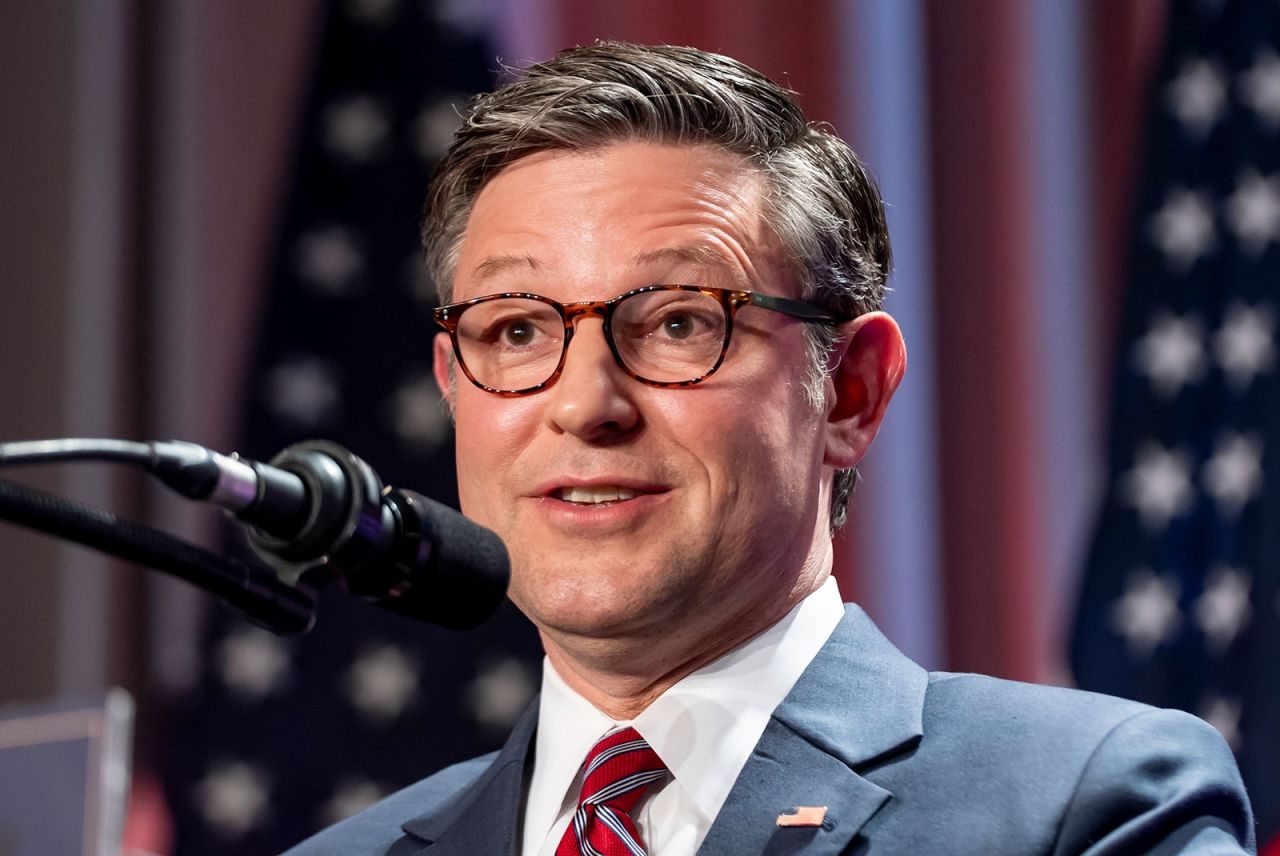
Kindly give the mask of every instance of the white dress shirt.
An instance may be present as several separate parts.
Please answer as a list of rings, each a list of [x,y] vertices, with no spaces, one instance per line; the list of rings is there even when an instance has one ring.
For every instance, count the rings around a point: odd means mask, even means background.
[[[652,787],[632,813],[651,856],[694,856],[774,712],[845,614],[835,580],[830,579],[766,631],[673,685],[631,722],[615,722],[568,686],[545,657],[532,773],[525,796],[521,855],[552,856],[576,808],[582,780],[580,768],[592,746],[606,734],[628,725],[635,728],[667,766],[673,777]]]

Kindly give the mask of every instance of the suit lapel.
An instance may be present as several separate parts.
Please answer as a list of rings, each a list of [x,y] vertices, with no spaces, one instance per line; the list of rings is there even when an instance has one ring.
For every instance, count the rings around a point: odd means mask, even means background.
[[[749,853],[776,854],[790,853],[821,854],[842,852],[872,816],[893,796],[858,774],[880,760],[914,746],[921,739],[924,696],[928,674],[893,647],[858,606],[848,606],[844,619],[773,715],[699,851],[702,856]],[[777,827],[777,816],[799,806],[826,806],[826,816],[820,827]]]
[[[703,856],[727,856],[747,853],[770,854],[796,853],[839,854],[889,796],[888,792],[854,774],[844,763],[775,720],[771,721],[698,852]],[[826,806],[826,816],[820,827],[778,827],[776,818],[801,806]]]
[[[408,821],[402,827],[407,834],[388,852],[397,856],[473,856],[477,854],[514,854],[525,764],[537,722],[538,700],[536,696],[518,722],[493,763],[474,783],[438,809]]]

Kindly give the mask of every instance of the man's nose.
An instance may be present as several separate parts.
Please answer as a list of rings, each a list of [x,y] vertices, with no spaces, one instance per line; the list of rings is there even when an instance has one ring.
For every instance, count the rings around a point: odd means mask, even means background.
[[[574,336],[569,343],[561,375],[551,387],[542,394],[550,397],[547,413],[548,422],[553,429],[594,441],[630,431],[638,422],[638,412],[632,397],[633,387],[639,384],[628,376],[616,362],[604,336],[602,319],[593,317],[575,319]]]

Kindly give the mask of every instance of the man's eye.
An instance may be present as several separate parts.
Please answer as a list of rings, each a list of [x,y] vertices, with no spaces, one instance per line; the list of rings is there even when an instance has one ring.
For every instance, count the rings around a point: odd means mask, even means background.
[[[701,311],[701,307],[674,308],[660,314],[651,328],[657,335],[667,340],[678,341],[714,335],[722,325],[722,320],[719,314],[711,314]]]
[[[694,334],[697,329],[697,320],[692,315],[672,313],[663,318],[661,324],[661,329],[669,338],[684,339]]]
[[[531,342],[536,334],[536,327],[527,320],[509,322],[501,330],[501,338],[507,344],[515,346],[524,346]]]
[[[492,318],[477,333],[475,339],[486,344],[490,347],[505,350],[519,350],[541,345],[550,333],[546,322],[526,315],[519,315],[503,318]]]

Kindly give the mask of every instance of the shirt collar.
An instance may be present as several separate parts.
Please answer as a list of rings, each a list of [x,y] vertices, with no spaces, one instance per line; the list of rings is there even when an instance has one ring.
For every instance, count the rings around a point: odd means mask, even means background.
[[[682,679],[656,699],[631,723],[616,723],[569,687],[545,658],[534,763],[525,820],[534,829],[549,828],[565,804],[576,796],[569,792],[582,761],[597,740],[621,725],[632,725],[645,738],[708,820],[714,820],[772,715],[839,622],[844,612],[835,579],[831,578],[768,629],[727,654]]]

